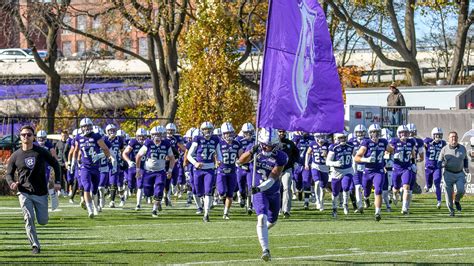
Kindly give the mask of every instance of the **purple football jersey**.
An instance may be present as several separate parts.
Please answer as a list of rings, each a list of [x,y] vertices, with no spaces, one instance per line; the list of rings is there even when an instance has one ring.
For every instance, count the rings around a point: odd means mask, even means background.
[[[233,172],[235,172],[235,164],[238,157],[238,153],[241,148],[241,146],[239,142],[235,140],[234,140],[230,143],[224,140],[220,140],[220,145],[222,156],[222,162],[219,168],[220,171],[227,174]]]
[[[446,141],[442,140],[438,142],[436,142],[431,138],[425,138],[424,142],[425,146],[426,156],[425,162],[425,166],[431,168],[438,168],[438,166],[437,162],[440,152],[443,147],[447,145]]]
[[[365,163],[366,168],[372,169],[375,170],[380,170],[384,168],[384,152],[385,152],[388,145],[388,141],[384,139],[378,139],[380,140],[376,143],[370,139],[364,139],[361,144],[360,147],[365,147],[366,149],[366,153],[365,151],[364,157],[373,157],[375,158],[375,162],[371,163]]]
[[[87,168],[98,167],[98,162],[92,162],[92,157],[101,152],[101,150],[98,144],[98,141],[103,137],[99,134],[91,132],[88,136],[77,135],[75,140],[78,144],[81,152],[81,156],[82,166]]]
[[[201,136],[197,136],[193,139],[193,143],[197,143],[196,156],[195,158],[197,162],[204,163],[212,163],[215,161],[214,157],[216,154],[217,149],[220,141],[218,137],[214,135],[213,135],[208,139],[204,138],[206,137]]]
[[[415,142],[416,146],[415,153],[416,153],[416,157],[417,155],[418,157],[419,149],[424,147],[424,143],[423,139],[415,137],[411,138],[409,139],[411,139]]]
[[[326,157],[329,149],[329,145],[328,143],[324,143],[321,145],[316,141],[312,141],[310,144],[311,150],[312,148],[311,161],[317,164],[324,165],[326,164]]]
[[[257,159],[256,172],[254,184],[257,186],[268,178],[272,170],[276,166],[285,166],[288,161],[288,156],[282,151],[278,150],[274,150],[268,157],[260,153],[257,155]],[[272,194],[280,191],[280,183],[278,180],[272,187],[262,193],[266,194]],[[247,151],[251,149],[251,145],[247,149]],[[251,168],[254,166],[251,162]]]
[[[167,140],[162,140],[157,146],[153,140],[147,139],[144,144],[147,148],[147,152],[145,157],[148,159],[149,158],[155,160],[164,161],[168,155],[169,150],[172,146],[171,142]]]
[[[407,169],[411,166],[412,152],[416,147],[416,145],[414,139],[408,139],[404,142],[398,138],[393,138],[390,140],[390,144],[394,149],[394,167],[397,168],[402,168]]]
[[[129,158],[134,162],[136,161],[136,156],[142,146],[142,144],[138,142],[134,137],[132,140],[131,138],[127,146],[132,148],[132,150],[129,154]],[[144,169],[144,163],[146,159],[146,156],[142,156],[141,160],[140,169]]]
[[[121,151],[124,147],[124,143],[123,138],[119,137],[118,136],[111,140],[108,136],[104,138],[104,140],[109,142],[110,144],[109,148],[112,153],[115,154],[115,157],[118,163],[119,162],[121,161],[121,157],[120,155]]]
[[[346,144],[342,145],[338,143],[334,144],[329,145],[329,151],[333,151],[334,155],[333,161],[339,161],[341,162],[341,166],[337,168],[344,169],[351,168],[352,166],[352,156],[354,151],[354,147],[350,144]]]
[[[303,163],[304,165],[306,153],[311,144],[314,140],[315,139],[311,136],[298,136],[297,138],[293,138],[297,141],[295,143],[299,151],[299,159],[298,163],[302,165]]]

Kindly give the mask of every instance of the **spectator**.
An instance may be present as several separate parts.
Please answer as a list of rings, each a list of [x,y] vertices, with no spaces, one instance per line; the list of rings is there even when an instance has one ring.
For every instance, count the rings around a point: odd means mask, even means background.
[[[387,106],[391,107],[406,106],[405,100],[401,92],[397,89],[396,85],[397,84],[393,82],[389,87],[391,89],[391,93],[388,95],[387,100]],[[391,123],[394,125],[399,125],[401,120],[401,109],[399,108],[392,108],[388,109],[388,110],[391,117]]]
[[[458,136],[457,132],[453,131],[448,134],[448,145],[442,148],[438,160],[438,165],[444,168],[443,176],[444,182],[446,203],[450,212],[450,216],[454,216],[453,199],[454,185],[456,185],[457,190],[454,201],[455,206],[457,211],[461,212],[462,208],[461,207],[460,201],[465,192],[466,174],[469,173],[468,160],[466,148],[462,145],[458,143]]]
[[[474,109],[474,103],[472,102],[468,102],[467,105],[466,109]]]

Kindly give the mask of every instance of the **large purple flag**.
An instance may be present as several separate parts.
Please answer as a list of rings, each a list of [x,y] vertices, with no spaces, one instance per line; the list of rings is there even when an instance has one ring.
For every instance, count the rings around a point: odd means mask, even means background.
[[[293,131],[318,132],[325,133],[342,132],[344,125],[344,111],[342,90],[332,49],[332,45],[324,12],[317,0],[270,0],[265,51],[262,71],[257,123],[259,127],[268,127]]]

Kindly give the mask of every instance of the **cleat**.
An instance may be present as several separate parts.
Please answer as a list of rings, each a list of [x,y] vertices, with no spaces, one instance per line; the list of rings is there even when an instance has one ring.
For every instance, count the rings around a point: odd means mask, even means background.
[[[375,221],[379,222],[381,219],[381,215],[380,214],[376,214],[375,217]]]
[[[83,200],[80,204],[80,205],[85,211],[87,209],[86,206],[85,200],[84,202]]]
[[[141,206],[140,205],[136,205],[135,210],[137,211],[141,210]]]
[[[293,200],[297,200],[297,198],[296,194],[293,194],[292,199]]]
[[[424,188],[425,193],[428,193],[429,191],[428,187],[426,185]]]
[[[362,207],[357,209],[354,211],[354,213],[358,213],[363,214],[364,213],[364,209]]]
[[[346,204],[344,204],[343,211],[344,209],[344,214],[347,215],[348,215],[349,211],[348,205]]]
[[[368,197],[366,200],[365,198],[364,205],[365,210],[366,209],[370,207],[370,200]]]
[[[110,201],[109,206],[111,208],[115,208],[115,202],[114,201]]]
[[[450,215],[448,216],[453,217],[455,216],[455,212],[454,211],[450,211]]]
[[[337,210],[335,207],[332,212],[332,216],[335,220],[337,217]]]
[[[209,217],[209,215],[205,215],[203,218],[203,222],[208,223],[206,222],[210,222]]]
[[[402,209],[401,214],[406,215],[408,215],[408,210],[403,210]]]
[[[268,262],[266,261],[271,261],[271,257],[270,252],[268,249],[265,249],[262,254],[261,258],[262,260]]]
[[[253,211],[252,212],[252,208],[248,208],[247,210],[247,214],[250,215],[252,215]]]
[[[228,214],[224,214],[223,217],[224,220],[230,220],[230,218]]]
[[[196,212],[196,214],[202,214],[203,213],[203,209],[202,208],[198,208]]]
[[[245,206],[245,200],[243,199],[241,199],[239,204],[241,208],[244,208]]]
[[[75,203],[73,199],[69,199],[69,203],[71,204],[75,204]]]
[[[321,207],[321,205],[318,201],[316,204],[316,209],[320,209]]]
[[[441,208],[441,202],[438,202],[436,206],[438,210],[439,209]]]
[[[97,216],[99,212],[98,208],[94,207],[93,210],[94,217],[95,216]]]
[[[125,203],[125,200],[121,200],[119,206],[120,207],[124,207]]]
[[[455,206],[457,211],[460,212],[462,211],[462,209],[461,205],[459,201],[455,201]]]
[[[39,254],[40,252],[40,248],[36,246],[33,246],[32,249],[32,254]]]
[[[389,212],[393,211],[392,210],[391,207],[387,207],[386,211]]]
[[[291,218],[289,217],[291,216],[289,212],[284,212],[283,215],[285,219]]]
[[[162,209],[161,201],[158,205],[158,211],[160,211],[161,213]]]
[[[305,202],[304,205],[304,210],[309,210],[309,202]]]
[[[158,214],[156,210],[153,210],[152,213],[152,217],[158,217]]]
[[[95,215],[94,214],[93,212],[90,212],[88,215],[89,218],[93,219]]]
[[[324,207],[320,207],[319,210],[320,212],[324,211]]]

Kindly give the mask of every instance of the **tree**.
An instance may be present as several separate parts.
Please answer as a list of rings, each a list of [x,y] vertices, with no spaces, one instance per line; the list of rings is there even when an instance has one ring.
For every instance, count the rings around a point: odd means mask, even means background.
[[[336,16],[342,21],[348,24],[356,30],[359,36],[363,38],[384,64],[396,67],[405,68],[413,86],[422,85],[422,78],[420,68],[416,59],[417,54],[415,25],[414,21],[415,15],[415,0],[407,0],[401,5],[396,5],[393,0],[379,1],[355,1],[351,4],[346,1],[328,0],[324,0],[331,8]],[[360,22],[351,17],[348,11],[347,5],[354,5],[359,9],[373,9],[389,18],[391,29],[393,36],[375,29],[369,25],[365,26]],[[383,51],[383,46],[377,43],[377,40],[394,50],[401,59],[389,58]],[[401,8],[405,10],[403,16],[404,22],[400,23],[396,8]],[[400,25],[405,27],[403,32]]]
[[[6,6],[6,10],[10,10],[12,18],[14,18],[20,30],[26,41],[29,48],[31,48],[36,62],[38,66],[46,75],[47,95],[41,104],[41,116],[48,117],[42,126],[51,134],[54,130],[54,119],[56,110],[59,102],[61,77],[56,70],[56,65],[58,52],[57,39],[60,27],[57,21],[62,20],[71,0],[63,0],[58,2],[54,1],[46,2],[35,1],[28,4],[27,13],[21,11],[19,2],[13,1],[7,1]],[[42,60],[37,51],[37,47],[41,42],[41,38],[45,38],[48,55],[45,61]]]
[[[450,71],[449,76],[449,84],[456,84],[461,70],[462,66],[463,59],[466,47],[467,37],[470,27],[474,21],[474,10],[469,11],[469,4],[470,0],[460,0],[455,3],[458,9],[458,17],[457,30],[452,62]]]
[[[235,19],[230,12],[226,12],[226,5],[222,3],[214,4],[210,1],[202,1],[198,6],[197,20],[192,25],[186,35],[185,50],[189,67],[183,71],[180,91],[178,95],[179,106],[177,114],[182,128],[198,127],[201,122],[212,121],[217,126],[224,122],[228,121],[236,125],[240,125],[254,118],[253,103],[248,90],[241,85],[238,69],[240,55],[236,53],[237,48],[235,40],[238,33],[235,27]]]
[[[92,31],[83,31],[69,25],[61,21],[63,28],[73,32],[87,37],[95,41],[100,42],[116,50],[136,58],[143,62],[149,67],[150,71],[156,108],[158,116],[168,118],[169,121],[173,121],[175,117],[177,106],[176,98],[179,87],[178,56],[177,44],[179,36],[182,30],[187,12],[188,0],[151,1],[147,0],[101,0],[99,4],[103,9],[90,13],[86,10],[73,10],[72,12],[77,15],[86,15],[92,18],[101,17],[110,24],[118,26],[129,25],[138,31],[144,33],[147,39],[147,55],[143,56],[133,51],[124,45],[123,38],[121,43],[112,41],[107,35],[97,34]],[[112,34],[117,34],[117,29]]]

